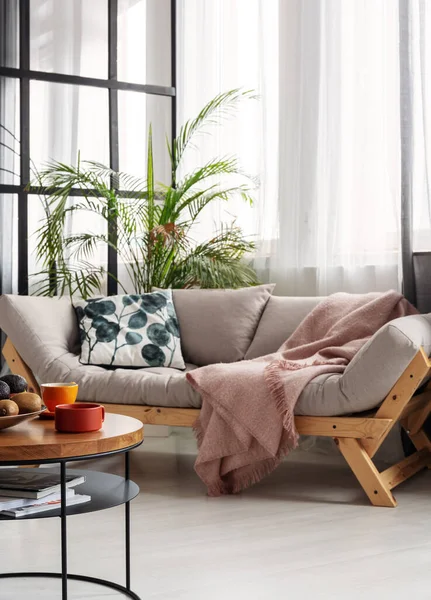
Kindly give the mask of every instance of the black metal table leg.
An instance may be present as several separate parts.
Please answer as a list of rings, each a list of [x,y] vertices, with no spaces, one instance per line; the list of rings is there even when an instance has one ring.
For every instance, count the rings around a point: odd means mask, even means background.
[[[68,589],[67,582],[67,527],[66,520],[67,516],[66,479],[66,464],[63,460],[61,463],[61,537],[61,568],[62,590],[62,600],[67,600]]]
[[[130,521],[131,517],[130,512],[130,500],[125,502],[125,552],[126,586],[121,585],[107,580],[94,577],[68,573],[67,554],[67,508],[66,463],[74,460],[78,460],[78,458],[61,459],[60,464],[60,492],[61,496],[60,509],[61,535],[61,572],[54,573],[50,572],[24,572],[0,573],[0,580],[10,578],[52,578],[61,580],[62,589],[61,600],[67,600],[68,596],[68,580],[71,580],[90,583],[102,586],[116,591],[133,600],[142,600],[139,596],[131,590],[131,555],[130,550],[131,534]],[[129,451],[125,451],[125,479],[129,486],[137,486],[130,479]],[[47,461],[38,461],[40,465],[46,462],[59,462],[58,459]],[[125,491],[128,498],[130,495],[130,490]]]
[[[131,569],[130,564],[130,502],[126,502],[125,505],[125,555],[126,577],[126,586],[127,590],[131,590],[131,578],[130,573]],[[125,478],[127,482],[129,479],[129,452],[125,452]]]

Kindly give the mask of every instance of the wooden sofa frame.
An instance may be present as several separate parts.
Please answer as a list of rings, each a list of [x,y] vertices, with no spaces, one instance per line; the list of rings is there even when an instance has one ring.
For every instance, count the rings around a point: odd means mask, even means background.
[[[295,416],[295,424],[299,434],[329,437],[333,439],[373,505],[394,508],[397,504],[391,490],[424,468],[431,468],[431,442],[423,428],[425,422],[431,411],[431,383],[420,393],[414,394],[421,383],[431,372],[431,361],[421,347],[378,409],[364,413],[340,417]],[[199,414],[199,409],[185,408],[170,408],[142,405],[104,404],[106,412],[126,415],[137,418],[144,424],[191,427]],[[390,431],[399,421],[416,448],[413,454],[381,472],[378,471],[372,459]],[[33,373],[20,356],[11,341],[7,339],[3,348],[3,355],[12,373],[22,375],[29,384],[29,391],[39,392],[39,386]]]

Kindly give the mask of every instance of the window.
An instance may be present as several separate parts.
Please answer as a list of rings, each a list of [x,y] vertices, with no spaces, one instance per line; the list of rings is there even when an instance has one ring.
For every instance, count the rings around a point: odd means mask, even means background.
[[[95,160],[105,163],[115,170],[127,170],[137,175],[145,175],[146,151],[146,137],[149,124],[153,124],[156,165],[159,180],[169,174],[165,144],[166,134],[171,138],[175,125],[175,0],[24,0],[2,0],[0,12],[0,195],[3,209],[0,213],[0,227],[5,230],[8,218],[16,217],[18,293],[29,293],[29,277],[37,267],[34,257],[37,222],[43,212],[37,189],[27,186],[32,180],[32,171],[51,159],[75,164],[79,151],[81,160]],[[100,259],[114,275],[117,269],[117,256],[105,248]],[[116,293],[115,281],[108,281],[108,293]],[[14,205],[6,210],[8,201]]]

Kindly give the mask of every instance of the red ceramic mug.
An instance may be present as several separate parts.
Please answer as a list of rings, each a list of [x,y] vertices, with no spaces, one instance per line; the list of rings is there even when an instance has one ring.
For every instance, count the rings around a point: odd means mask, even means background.
[[[105,417],[105,408],[97,403],[79,402],[72,404],[63,404],[55,406],[55,428],[60,432],[80,433],[98,431],[102,427]]]

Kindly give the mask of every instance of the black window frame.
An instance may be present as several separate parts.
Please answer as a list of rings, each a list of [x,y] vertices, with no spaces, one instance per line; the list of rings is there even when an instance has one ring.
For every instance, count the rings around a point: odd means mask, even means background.
[[[123,90],[167,97],[171,97],[171,140],[175,138],[176,132],[176,0],[170,0],[171,72],[171,86],[153,85],[119,81],[117,69],[118,45],[118,0],[107,0],[108,20],[108,79],[101,79],[74,75],[30,70],[30,0],[19,0],[19,68],[0,66],[0,77],[14,78],[19,80],[20,98],[19,112],[20,118],[20,184],[0,184],[0,194],[17,194],[18,198],[18,294],[28,295],[29,287],[28,258],[28,195],[40,192],[39,188],[30,185],[30,81],[35,80],[108,89],[109,123],[109,165],[114,171],[119,171],[118,106],[118,91]],[[108,271],[116,278],[118,271],[117,255],[114,248],[108,245],[107,256]],[[109,295],[117,293],[117,283],[113,277],[108,277],[107,290]],[[116,224],[114,220],[109,225],[108,237],[112,241],[116,240]],[[78,197],[86,191],[77,189],[72,193]],[[115,189],[115,181],[111,181],[111,188]],[[120,196],[122,190],[117,190]]]

